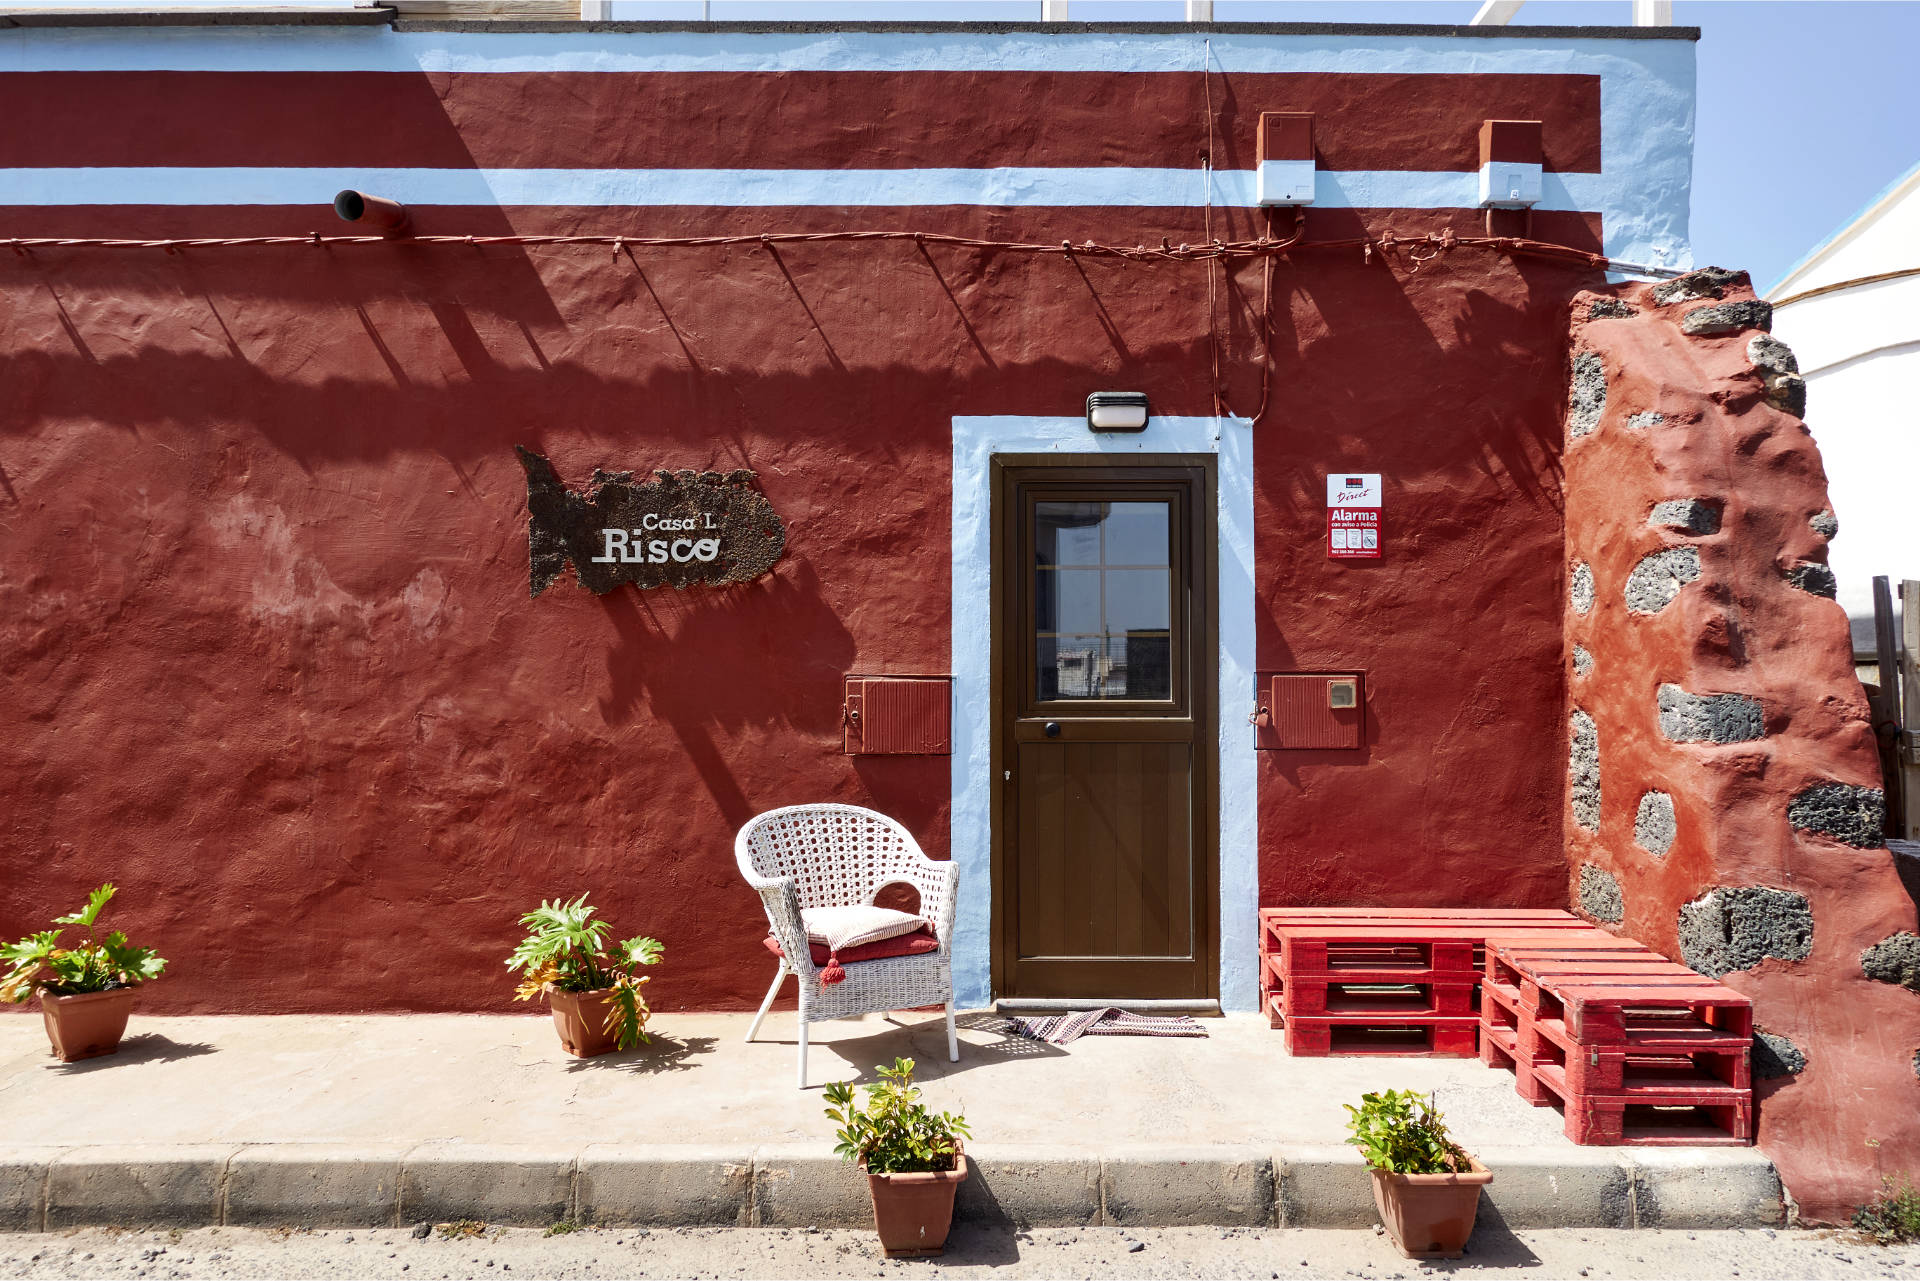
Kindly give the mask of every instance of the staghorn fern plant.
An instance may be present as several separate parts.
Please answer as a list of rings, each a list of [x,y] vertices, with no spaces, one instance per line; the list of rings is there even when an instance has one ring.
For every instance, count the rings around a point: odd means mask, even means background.
[[[54,920],[56,927],[79,926],[85,931],[84,941],[71,949],[58,946],[65,931],[63,927],[35,933],[11,945],[0,946],[0,961],[11,962],[12,968],[0,982],[0,999],[12,1003],[24,1003],[36,988],[59,997],[134,986],[160,976],[168,963],[148,948],[134,946],[117,930],[97,939],[93,929],[101,911],[117,890],[110,882],[91,892],[86,907]]]
[[[615,1033],[621,1049],[649,1040],[643,1028],[651,1012],[640,989],[649,979],[634,972],[639,966],[652,965],[664,955],[661,943],[649,937],[638,937],[608,946],[613,927],[605,919],[596,919],[584,893],[577,900],[545,902],[519,920],[530,931],[506,962],[508,968],[525,972],[514,999],[527,1000],[541,994],[547,985],[569,992],[609,991],[611,1000],[605,1030]]]

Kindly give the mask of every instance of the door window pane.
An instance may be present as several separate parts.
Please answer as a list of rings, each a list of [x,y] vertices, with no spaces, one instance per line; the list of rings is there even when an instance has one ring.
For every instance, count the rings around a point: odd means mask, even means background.
[[[1040,700],[1117,698],[1164,700],[1171,698],[1170,631],[1172,617],[1171,504],[1165,501],[1117,502],[1042,501],[1036,504],[1033,527],[1037,696]]]

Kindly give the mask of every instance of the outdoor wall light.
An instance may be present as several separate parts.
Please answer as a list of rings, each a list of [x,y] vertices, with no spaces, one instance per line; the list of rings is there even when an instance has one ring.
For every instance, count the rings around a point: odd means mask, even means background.
[[[333,206],[337,215],[345,221],[366,224],[384,231],[397,232],[405,230],[409,220],[407,207],[395,201],[350,189],[340,191],[334,199]]]
[[[1095,432],[1138,432],[1145,429],[1148,419],[1148,399],[1145,393],[1122,391],[1097,391],[1087,395],[1086,412],[1089,429]]]

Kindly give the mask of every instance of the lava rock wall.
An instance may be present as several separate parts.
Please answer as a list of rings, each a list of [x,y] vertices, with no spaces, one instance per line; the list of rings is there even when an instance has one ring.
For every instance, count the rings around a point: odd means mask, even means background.
[[[1881,839],[1883,796],[1865,696],[1853,670],[1847,620],[1832,595],[1824,557],[1837,527],[1792,353],[1765,332],[1770,314],[1742,274],[1706,268],[1670,282],[1577,297],[1572,318],[1566,455],[1568,594],[1565,631],[1570,749],[1565,829],[1574,901],[1581,911],[1751,996],[1755,1004],[1758,1137],[1806,1219],[1837,1220],[1880,1190],[1882,1177],[1920,1165],[1920,995],[1893,957],[1912,934],[1916,913]]]

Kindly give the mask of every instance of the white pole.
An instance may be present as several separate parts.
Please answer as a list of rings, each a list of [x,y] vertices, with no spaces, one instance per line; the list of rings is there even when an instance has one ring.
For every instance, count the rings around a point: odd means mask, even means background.
[[[1042,0],[1042,22],[1058,22],[1067,20],[1068,0]]]
[[[1484,0],[1483,4],[1470,21],[1469,25],[1482,26],[1507,25],[1519,10],[1524,0]]]
[[[1637,27],[1663,27],[1672,25],[1672,0],[1633,0],[1633,25]]]
[[[612,19],[612,0],[580,0],[580,18],[584,21],[606,21]]]
[[[1186,0],[1186,20],[1190,23],[1209,23],[1213,21],[1213,0]]]

